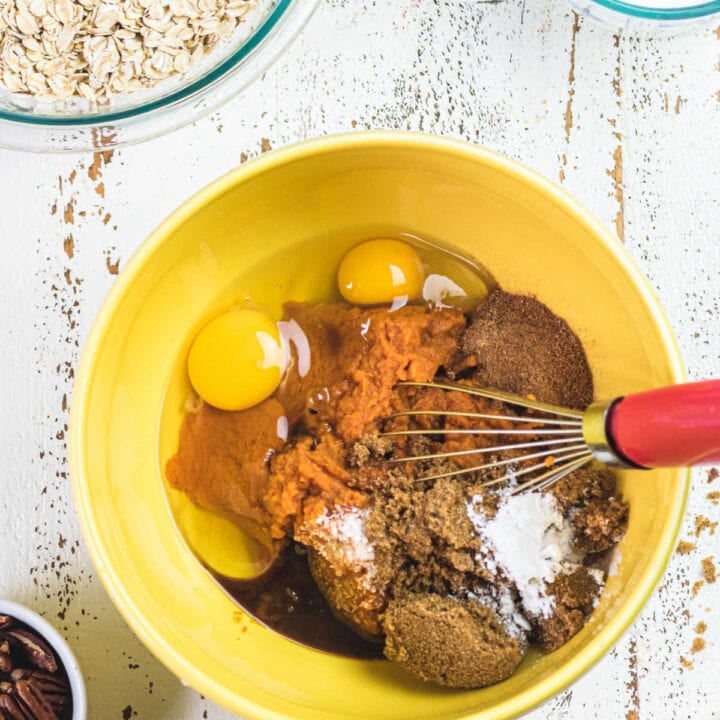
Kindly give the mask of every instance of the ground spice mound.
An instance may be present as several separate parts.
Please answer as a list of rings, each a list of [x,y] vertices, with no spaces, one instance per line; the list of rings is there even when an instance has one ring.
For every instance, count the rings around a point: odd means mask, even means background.
[[[534,395],[539,401],[582,410],[593,401],[593,384],[592,375],[581,343],[566,321],[556,315],[546,306],[532,297],[511,294],[495,289],[472,315],[470,325],[461,337],[461,349],[464,354],[474,356],[478,362],[474,380],[479,384],[523,396]]]
[[[677,553],[682,555],[691,553],[696,549],[696,545],[687,541],[680,541],[676,549]]]
[[[521,642],[506,631],[499,617],[492,609],[473,599],[462,600],[430,594],[416,594],[391,602],[385,615],[384,624],[388,639],[385,649],[386,656],[425,680],[452,687],[471,688],[489,685],[500,681],[512,674],[524,655],[524,648]]]

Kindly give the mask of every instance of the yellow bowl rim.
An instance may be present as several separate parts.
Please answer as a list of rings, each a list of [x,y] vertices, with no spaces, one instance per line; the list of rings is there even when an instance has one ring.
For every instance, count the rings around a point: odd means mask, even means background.
[[[430,149],[481,162],[533,186],[587,227],[604,242],[640,293],[662,336],[675,382],[683,382],[686,376],[678,345],[668,320],[649,282],[621,242],[580,203],[557,184],[520,163],[497,152],[463,141],[423,133],[400,131],[364,131],[333,135],[301,142],[271,151],[230,171],[201,190],[175,210],[152,232],[131,257],[102,304],[83,349],[72,396],[69,426],[69,458],[72,494],[82,533],[98,575],[119,612],[138,637],[168,669],[196,690],[222,706],[249,717],[265,720],[292,720],[288,717],[241,697],[195,668],[192,663],[178,656],[164,638],[157,633],[125,590],[109,562],[90,506],[87,490],[87,459],[83,445],[82,420],[87,414],[90,392],[95,374],[96,360],[116,310],[141,272],[147,258],[160,247],[166,237],[202,207],[233,186],[281,166],[316,154],[337,152],[359,147],[401,147],[422,152]],[[568,687],[594,666],[629,629],[661,578],[677,543],[690,486],[690,470],[678,470],[681,480],[673,512],[666,521],[661,542],[641,581],[633,589],[617,613],[606,623],[597,636],[568,663],[534,685],[493,708],[493,719],[514,718],[536,707]],[[489,718],[481,709],[464,720]]]

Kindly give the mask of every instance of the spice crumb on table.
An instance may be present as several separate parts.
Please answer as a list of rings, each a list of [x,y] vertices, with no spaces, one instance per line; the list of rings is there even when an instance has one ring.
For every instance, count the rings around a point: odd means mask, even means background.
[[[718,524],[718,522],[713,522],[707,517],[701,514],[698,514],[695,519],[695,533],[698,538],[705,530],[708,530],[710,535],[714,535]]]
[[[717,575],[716,567],[713,561],[713,556],[708,556],[702,560],[702,570],[704,578],[708,583],[715,583]]]
[[[696,550],[696,545],[687,541],[680,541],[677,546],[676,551],[680,555],[688,554]]]

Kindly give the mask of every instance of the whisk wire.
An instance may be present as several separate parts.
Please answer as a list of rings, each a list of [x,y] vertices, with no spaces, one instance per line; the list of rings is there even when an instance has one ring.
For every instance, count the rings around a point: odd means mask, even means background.
[[[401,381],[398,386],[413,386],[435,388],[463,392],[468,394],[495,400],[507,404],[540,411],[560,416],[573,418],[582,421],[583,413],[558,406],[520,397],[504,392],[466,385],[449,381],[437,382]]]
[[[498,391],[447,381],[437,382],[406,381],[398,384],[460,392],[543,414],[515,416],[508,414],[434,410],[410,410],[391,415],[388,420],[402,417],[439,416],[512,423],[514,427],[454,428],[437,428],[395,430],[379,433],[380,437],[423,436],[504,436],[517,437],[522,441],[514,444],[510,440],[490,446],[394,458],[387,461],[393,463],[434,460],[478,454],[515,453],[512,457],[506,457],[465,468],[452,469],[419,478],[417,482],[425,482],[495,469],[502,469],[503,475],[480,483],[481,487],[490,487],[504,483],[518,483],[510,489],[512,495],[531,489],[540,491],[549,488],[561,478],[591,462],[595,456],[585,440],[583,430],[584,416],[582,412],[547,404]]]
[[[582,420],[563,420],[546,418],[528,417],[522,417],[485,413],[479,413],[456,411],[434,410],[412,410],[396,413],[389,416],[388,419],[410,416],[440,416],[459,417],[477,419],[484,419],[496,421],[505,421],[519,423],[531,423],[539,426],[542,428],[547,425],[571,426],[578,429],[582,427]]]
[[[448,435],[452,434],[467,435],[529,435],[534,436],[541,435],[568,435],[579,436],[578,429],[574,428],[570,429],[550,429],[546,430],[541,428],[529,429],[506,429],[502,428],[494,429],[471,429],[467,428],[445,429],[427,428],[429,429],[414,429],[384,432],[378,434],[379,437],[403,436],[410,435]]]
[[[524,456],[520,458],[513,458],[445,472],[419,478],[417,482],[423,482],[469,474],[475,472],[493,468],[516,464],[519,459],[526,460],[552,456],[551,451]],[[479,484],[483,487],[488,487],[505,481],[524,476],[540,469],[549,467],[545,462],[541,462],[517,471],[511,471],[500,477]],[[554,456],[556,460],[566,461],[586,455],[588,452],[585,446],[579,445],[566,450],[582,449],[577,452]]]
[[[556,448],[567,443],[578,442],[580,436],[569,436],[567,437],[559,437],[547,440],[542,440],[524,443],[511,444],[473,448],[461,450],[442,452],[420,455],[407,456],[398,458],[390,458],[385,461],[388,463],[396,463],[437,459],[442,458],[462,456],[477,454],[491,454],[503,452],[539,447],[546,447],[551,446]],[[560,452],[566,448],[559,447]]]
[[[518,494],[526,490],[531,489],[538,491],[545,490],[567,475],[574,471],[579,469],[593,460],[593,455],[588,452],[575,461],[572,461],[560,467],[555,468],[537,477],[533,478],[518,486],[511,491],[512,495]]]

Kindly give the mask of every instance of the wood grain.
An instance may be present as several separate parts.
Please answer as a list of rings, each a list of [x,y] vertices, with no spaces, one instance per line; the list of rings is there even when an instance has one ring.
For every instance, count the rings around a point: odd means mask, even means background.
[[[197,719],[228,720],[229,714],[180,684],[139,643],[119,617],[100,584],[81,541],[69,493],[66,440],[69,402],[79,349],[103,297],[134,250],[157,223],[189,195],[234,166],[267,150],[317,135],[367,128],[413,129],[467,139],[519,159],[571,191],[617,233],[649,277],[676,330],[691,378],[720,376],[720,202],[720,28],[704,27],[677,37],[639,39],[618,36],[573,14],[562,0],[384,0],[327,0],[283,59],[242,96],[211,117],[154,142],[110,153],[70,157],[34,156],[0,151],[0,204],[3,224],[0,335],[6,344],[0,356],[2,380],[0,464],[5,470],[0,499],[0,594],[35,606],[66,633],[87,672],[92,718]],[[566,692],[529,715],[534,720],[689,717],[700,720],[720,717],[720,691],[715,670],[720,662],[720,584],[704,583],[692,598],[691,588],[702,576],[701,559],[717,553],[718,537],[705,532],[695,538],[694,519],[699,512],[716,521],[720,512],[705,496],[720,485],[698,470],[683,537],[698,546],[694,552],[675,556],[661,585],[636,624],[600,664]],[[704,649],[691,653],[699,620],[707,623]]]

